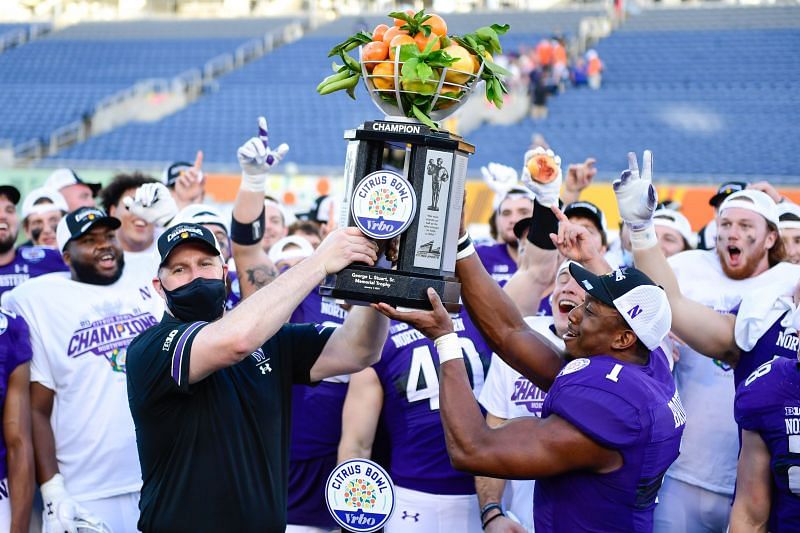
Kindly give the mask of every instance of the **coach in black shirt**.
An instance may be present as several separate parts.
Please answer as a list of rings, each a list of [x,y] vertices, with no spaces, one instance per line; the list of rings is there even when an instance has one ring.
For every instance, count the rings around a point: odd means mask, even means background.
[[[215,238],[208,230],[196,224],[181,224],[165,231],[157,241],[161,262],[154,285],[169,309],[161,323],[138,336],[128,347],[127,368],[129,402],[135,423],[143,480],[138,527],[145,532],[209,531],[268,532],[285,530],[291,384],[317,382],[325,377],[357,371],[377,361],[388,329],[388,321],[366,306],[353,309],[340,329],[285,324],[292,311],[325,276],[355,261],[373,264],[376,259],[375,245],[354,228],[344,228],[329,235],[314,254],[241,302],[235,309],[223,316],[227,267],[223,264]]]

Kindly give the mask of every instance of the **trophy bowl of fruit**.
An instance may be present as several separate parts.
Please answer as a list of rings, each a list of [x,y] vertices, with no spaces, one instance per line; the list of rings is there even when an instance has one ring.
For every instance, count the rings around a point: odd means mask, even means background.
[[[492,25],[461,36],[447,34],[447,24],[441,16],[409,11],[389,13],[393,25],[380,24],[371,32],[359,32],[333,48],[328,56],[338,56],[344,61],[344,65],[333,64],[334,73],[316,87],[321,95],[344,89],[355,99],[354,89],[362,78],[372,100],[384,115],[394,120],[414,120],[435,128],[435,122],[444,120],[464,104],[480,82],[484,82],[484,92],[487,100],[502,108],[504,94],[508,92],[502,78],[509,72],[493,62],[493,54],[503,52],[498,37],[508,30],[508,26]],[[349,52],[358,48],[358,60],[350,56]]]

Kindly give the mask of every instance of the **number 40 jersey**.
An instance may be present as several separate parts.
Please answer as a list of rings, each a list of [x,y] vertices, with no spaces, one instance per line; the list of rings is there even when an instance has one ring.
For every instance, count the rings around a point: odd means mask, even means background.
[[[779,533],[786,531],[796,531],[800,522],[800,370],[797,359],[776,356],[774,360],[761,364],[737,389],[735,403],[735,418],[741,429],[759,433],[770,453],[771,487],[772,497],[769,520],[769,531]]]
[[[397,486],[434,494],[461,495],[475,493],[474,477],[453,469],[448,456],[439,411],[438,355],[433,345],[422,333],[406,324],[392,321],[380,362],[373,365],[384,392],[383,416],[391,447],[390,475]],[[491,352],[466,313],[462,312],[453,319],[454,331],[458,335],[474,394],[478,396],[491,360]]]

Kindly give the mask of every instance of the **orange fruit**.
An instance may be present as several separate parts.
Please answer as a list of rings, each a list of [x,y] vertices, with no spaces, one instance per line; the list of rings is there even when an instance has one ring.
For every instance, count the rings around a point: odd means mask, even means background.
[[[444,19],[440,16],[436,14],[431,14],[430,18],[429,18],[422,23],[423,26],[427,25],[431,26],[431,33],[441,36],[447,35],[447,25]]]
[[[554,159],[548,155],[544,154],[540,154],[531,158],[527,163],[527,168],[533,180],[544,185],[551,182],[558,176],[558,167]]]
[[[378,61],[384,61],[388,56],[389,52],[389,48],[387,44],[381,41],[373,41],[363,46],[361,53],[361,59],[364,64],[367,71],[372,71],[373,68]]]
[[[401,19],[393,19],[394,21],[394,26],[397,27],[403,26],[407,22]],[[415,13],[412,9],[408,9],[404,11],[409,17],[413,17]]]
[[[394,79],[394,64],[388,61],[384,61],[375,65],[372,71],[372,75],[371,79],[374,87],[377,89],[391,90],[395,88]]]
[[[471,54],[464,48],[456,43],[444,49],[450,56],[457,60],[449,67],[445,77],[445,81],[457,84],[463,84],[467,82],[475,71],[475,65]]]
[[[435,105],[435,109],[445,109],[450,107],[457,103],[457,100],[449,99],[450,98],[457,98],[462,89],[457,86],[444,83],[441,88],[440,95],[448,98],[439,98]]]
[[[410,36],[406,34],[402,34],[394,37],[391,42],[389,46],[389,56],[390,60],[394,61],[396,52],[398,46],[406,45],[410,44],[416,46],[416,41]]]
[[[420,51],[424,51],[430,41],[435,41],[431,51],[439,50],[440,48],[439,37],[440,36],[432,33],[429,37],[425,37],[425,36],[422,32],[418,32],[413,38],[419,50]]]
[[[384,35],[389,28],[387,24],[378,24],[374,29],[372,33],[372,41],[383,41]]]
[[[383,38],[383,41],[388,44],[390,44],[391,40],[398,35],[403,34],[408,35],[408,30],[402,30],[397,27],[392,27],[385,31]]]

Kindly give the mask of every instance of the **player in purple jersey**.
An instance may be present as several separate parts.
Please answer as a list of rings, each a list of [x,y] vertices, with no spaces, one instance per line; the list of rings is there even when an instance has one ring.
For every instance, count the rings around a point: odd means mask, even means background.
[[[476,325],[498,355],[548,393],[541,418],[519,418],[499,428],[488,428],[469,388],[466,373],[448,315],[433,291],[428,291],[435,311],[400,312],[383,303],[376,306],[390,318],[409,321],[435,341],[441,365],[441,413],[450,458],[456,468],[492,476],[537,479],[534,520],[536,531],[652,531],[657,492],[667,467],[676,459],[686,418],[665,357],[658,345],[669,330],[671,314],[665,293],[636,269],[618,270],[600,277],[575,264],[569,271],[587,292],[585,302],[570,312],[568,330],[563,337],[568,353],[577,358],[562,368],[563,360],[528,328],[517,309],[487,274],[477,258],[468,252],[457,260],[457,273],[462,283],[462,297]],[[495,513],[484,519],[485,526],[501,514]],[[557,243],[568,237],[559,232]]]
[[[342,377],[324,379],[314,386],[292,385],[292,410],[287,523],[287,532],[300,531],[329,531],[337,527],[329,512],[323,496],[328,476],[337,464],[337,453],[342,427],[342,410],[347,390],[347,380]],[[348,312],[334,300],[323,297],[314,289],[293,312],[289,322],[297,324],[310,323],[338,327],[343,323]]]
[[[58,251],[37,246],[14,248],[19,230],[19,222],[16,205],[20,199],[20,193],[15,187],[3,184],[0,188],[0,295],[14,288],[30,278],[53,272],[64,272],[69,270]]]
[[[28,327],[23,319],[12,312],[0,308],[0,411],[2,418],[0,429],[0,530],[15,533],[28,532],[34,488],[34,468],[31,430],[29,386],[32,352]]]
[[[498,243],[486,246],[478,246],[477,251],[482,263],[494,279],[502,286],[508,281],[517,269],[518,254],[517,249],[518,240],[513,231],[514,225],[521,219],[531,216],[533,203],[530,193],[523,188],[518,187],[510,190],[499,204],[494,214]]]
[[[800,531],[800,362],[796,359],[777,357],[758,367],[737,389],[735,404],[735,418],[742,431],[742,444],[737,473],[737,488],[731,514],[730,533],[770,532],[779,533]],[[792,328],[800,328],[800,313],[794,312]]]
[[[397,500],[393,516],[386,527],[386,531],[410,531],[431,533],[448,531],[481,532],[474,477],[455,470],[450,464],[439,414],[439,388],[437,372],[438,358],[432,343],[420,332],[401,322],[393,322],[379,362],[352,377],[343,415],[343,428],[339,454],[339,462],[356,457],[370,457],[379,417],[384,418],[391,454],[389,473],[397,488]],[[465,312],[453,319],[459,350],[468,362],[471,386],[474,395],[479,394],[492,354]]]

